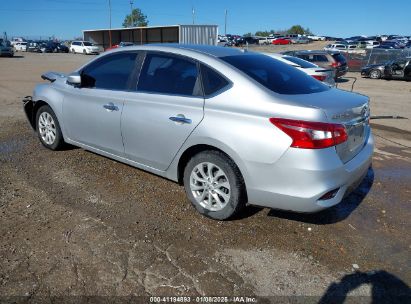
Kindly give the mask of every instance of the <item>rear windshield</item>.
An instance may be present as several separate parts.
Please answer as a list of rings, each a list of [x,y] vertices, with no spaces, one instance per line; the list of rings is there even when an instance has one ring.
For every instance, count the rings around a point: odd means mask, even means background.
[[[245,55],[239,55],[223,57],[221,59],[243,72],[270,90],[280,94],[288,94],[292,95],[299,94],[307,94],[320,92],[329,90],[329,87],[309,76],[303,72],[291,66],[267,56],[255,54],[247,54]]]
[[[295,57],[291,56],[284,56],[283,58],[298,65],[303,68],[313,68],[317,67],[316,65],[309,62],[300,58]]]
[[[346,60],[344,56],[340,54],[334,54],[332,55],[333,57],[336,61],[341,63],[344,64],[346,63]]]

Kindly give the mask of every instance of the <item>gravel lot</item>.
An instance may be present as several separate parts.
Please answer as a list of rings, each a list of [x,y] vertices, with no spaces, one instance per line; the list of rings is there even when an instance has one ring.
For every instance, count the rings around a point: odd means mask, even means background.
[[[43,148],[25,119],[21,101],[22,97],[30,95],[42,72],[50,70],[69,72],[93,57],[68,54],[41,54],[19,53],[15,58],[0,58],[0,202],[0,287],[1,303],[7,297],[20,296],[19,301],[42,299],[52,303],[57,296],[212,295],[272,296],[265,301],[287,300],[284,296],[305,296],[292,299],[302,302],[337,302],[335,297],[355,296],[351,301],[369,303],[373,297],[377,304],[410,301],[411,261],[410,213],[411,209],[411,125],[409,120],[373,120],[376,143],[373,167],[360,187],[339,205],[320,214],[302,215],[250,207],[242,219],[226,222],[211,221],[197,214],[186,199],[183,188],[172,182],[80,149],[53,152]],[[411,118],[411,86],[408,82],[363,79],[357,74],[349,74],[358,78],[354,91],[371,96],[372,115],[399,115]],[[350,82],[341,81],[339,87],[350,88]],[[409,298],[389,298],[402,294]]]

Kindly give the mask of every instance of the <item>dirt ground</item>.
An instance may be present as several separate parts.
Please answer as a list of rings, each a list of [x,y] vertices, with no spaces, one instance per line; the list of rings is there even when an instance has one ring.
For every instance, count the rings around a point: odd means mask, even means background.
[[[409,120],[372,120],[376,144],[372,168],[359,188],[339,205],[318,214],[304,215],[250,207],[241,219],[225,222],[213,221],[198,215],[186,199],[183,188],[170,181],[80,149],[54,152],[44,149],[25,119],[21,101],[23,96],[30,95],[42,72],[50,70],[69,72],[93,57],[68,54],[40,54],[20,53],[14,58],[0,58],[0,269],[0,303],[11,301],[59,303],[55,298],[79,300],[78,296],[101,296],[100,300],[120,299],[124,296],[170,296],[174,295],[205,296],[265,296],[271,298],[259,299],[259,303],[290,301],[302,303],[342,303],[347,295],[354,303],[403,303],[411,298],[410,220],[411,198],[411,128]],[[372,115],[399,115],[411,118],[411,86],[408,82],[361,79],[358,74],[349,74],[358,78],[354,91],[371,96]],[[350,82],[342,81],[340,88],[350,88]]]

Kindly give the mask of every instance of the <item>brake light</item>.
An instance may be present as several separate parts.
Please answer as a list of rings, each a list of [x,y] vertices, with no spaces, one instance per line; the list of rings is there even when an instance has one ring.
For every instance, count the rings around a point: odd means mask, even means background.
[[[342,63],[335,61],[337,62],[334,62],[330,65],[335,68],[336,68],[340,66],[341,64]]]
[[[306,149],[321,149],[331,147],[347,141],[348,137],[345,127],[341,124],[337,124],[296,120],[277,118],[270,118],[269,121],[289,136],[290,136],[293,141],[290,147]]]
[[[322,75],[313,75],[311,76],[320,81],[324,81],[326,78],[326,76]]]

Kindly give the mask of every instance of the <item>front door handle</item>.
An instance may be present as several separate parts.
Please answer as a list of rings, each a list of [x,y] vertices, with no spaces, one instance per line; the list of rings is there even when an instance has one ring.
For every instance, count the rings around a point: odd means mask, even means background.
[[[106,110],[110,112],[114,111],[118,111],[120,109],[115,105],[113,104],[115,103],[110,102],[107,104],[103,105],[103,106]]]
[[[192,122],[192,120],[188,118],[187,118],[183,115],[182,114],[178,114],[178,115],[171,117],[169,117],[170,120],[179,124],[191,124]]]

